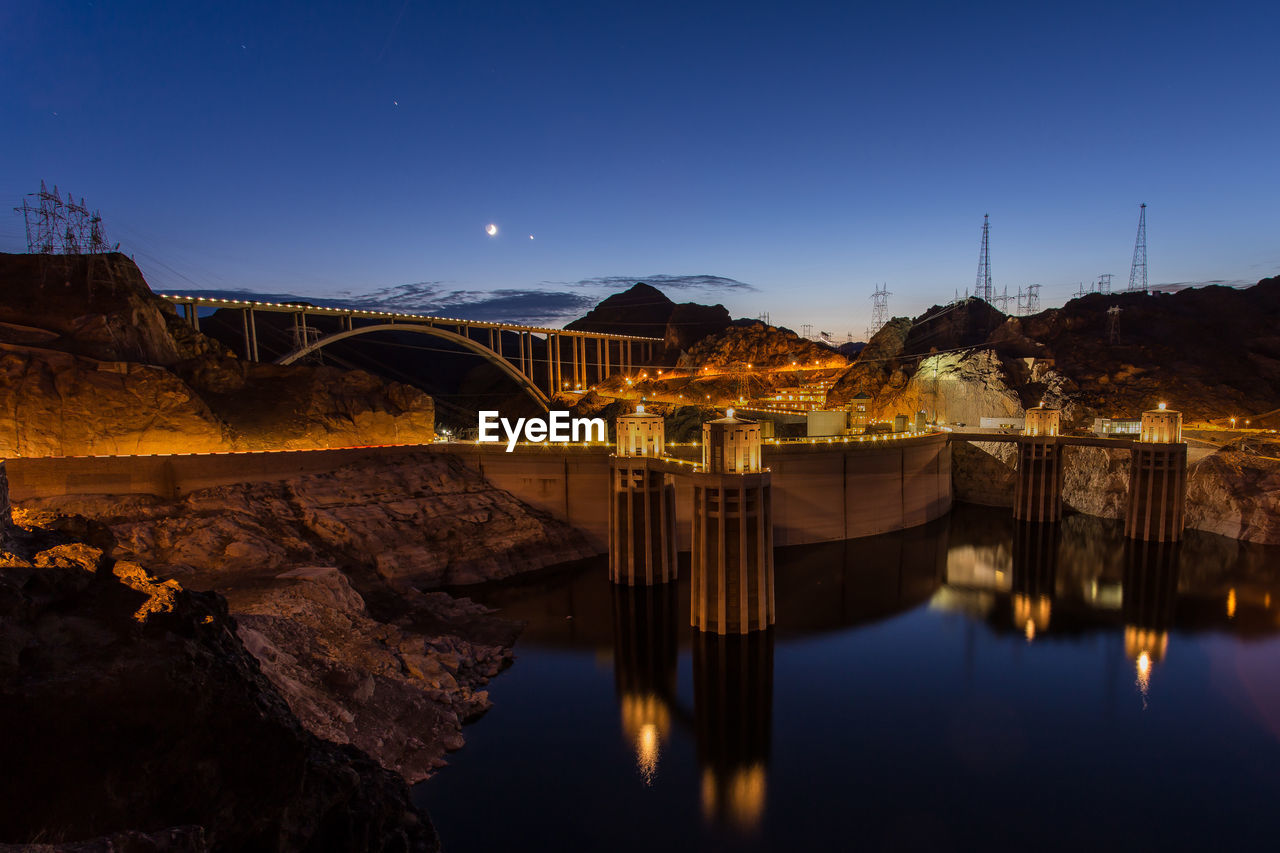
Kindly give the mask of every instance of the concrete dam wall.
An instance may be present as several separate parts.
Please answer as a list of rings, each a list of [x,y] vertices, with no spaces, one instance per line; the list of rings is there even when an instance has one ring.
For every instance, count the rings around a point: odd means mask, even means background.
[[[763,446],[763,465],[771,470],[775,546],[799,545],[869,536],[924,524],[947,513],[952,503],[950,449],[943,434],[882,442],[776,445]],[[609,448],[569,448],[554,446],[518,449],[511,454],[491,445],[469,445],[450,448],[491,481],[520,499],[578,527],[604,552],[608,544]],[[692,487],[685,478],[675,476],[678,549],[690,548]],[[669,447],[670,455],[694,459],[696,447]]]

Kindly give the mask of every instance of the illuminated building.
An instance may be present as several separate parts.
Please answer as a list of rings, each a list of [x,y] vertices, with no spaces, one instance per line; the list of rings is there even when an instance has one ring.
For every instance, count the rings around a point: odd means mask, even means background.
[[[1176,542],[1181,538],[1186,492],[1187,446],[1181,439],[1181,412],[1170,410],[1162,402],[1157,409],[1143,413],[1140,439],[1133,444],[1128,503],[1125,521],[1125,535],[1131,538],[1161,542]]]
[[[869,409],[871,402],[871,398],[863,392],[851,399],[850,408],[850,428],[856,433],[865,432],[869,422]]]
[[[619,417],[616,422],[617,453],[611,459],[609,571],[611,582],[632,586],[664,583],[677,578],[674,486],[664,467],[664,422],[661,415],[645,413],[642,404],[635,413]]]
[[[730,409],[726,417],[703,424],[703,470],[689,475],[693,488],[691,623],[698,630],[726,634],[741,634],[764,629],[774,623],[773,539],[770,474],[761,467],[761,437],[758,423],[735,417]]]

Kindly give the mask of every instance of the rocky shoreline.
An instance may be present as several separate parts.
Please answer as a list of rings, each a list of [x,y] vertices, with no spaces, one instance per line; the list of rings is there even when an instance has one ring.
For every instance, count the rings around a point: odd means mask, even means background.
[[[439,847],[429,820],[412,805],[405,780],[358,749],[326,741],[303,728],[237,634],[237,623],[219,594],[185,589],[177,581],[156,579],[136,563],[109,556],[109,531],[82,518],[63,518],[44,526],[21,513],[11,520],[6,481],[0,464],[0,724],[11,736],[0,740],[0,798],[0,838],[17,849],[187,851],[263,849],[268,850],[432,851]]]
[[[81,496],[26,501],[16,516],[25,523],[67,524],[77,517],[90,518],[110,536],[112,557],[140,562],[161,577],[224,595],[241,640],[308,732],[336,743],[355,745],[412,783],[423,780],[463,743],[461,728],[491,707],[484,684],[510,662],[518,627],[492,616],[485,608],[436,590],[440,587],[495,580],[590,555],[593,550],[578,531],[520,503],[447,454],[420,453],[370,460],[321,475],[304,475],[276,482],[230,485],[195,491],[174,502],[143,496]]]

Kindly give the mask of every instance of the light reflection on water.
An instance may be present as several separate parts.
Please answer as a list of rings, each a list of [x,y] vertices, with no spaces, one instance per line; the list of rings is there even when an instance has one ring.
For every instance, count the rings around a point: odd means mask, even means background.
[[[569,570],[470,591],[510,617],[529,621],[513,668],[490,684],[496,708],[466,732],[468,744],[446,769],[414,791],[433,816],[447,850],[834,849],[1089,848],[1241,844],[1268,839],[1267,815],[1280,790],[1280,616],[1271,603],[1280,588],[1280,553],[1192,533],[1179,548],[1125,542],[1117,524],[1075,515],[1049,527],[1015,526],[1006,511],[960,506],[948,520],[884,537],[777,551],[777,627],[743,639],[691,631],[686,564],[679,585],[633,589],[610,586],[604,561],[589,561]]]

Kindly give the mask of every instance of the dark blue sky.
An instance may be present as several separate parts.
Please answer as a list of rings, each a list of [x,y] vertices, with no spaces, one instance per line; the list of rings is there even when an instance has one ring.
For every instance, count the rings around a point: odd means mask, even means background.
[[[888,282],[894,314],[914,313],[974,284],[982,215],[990,212],[996,289],[1040,282],[1051,305],[1103,271],[1127,282],[1139,202],[1148,202],[1151,281],[1251,280],[1280,272],[1280,68],[1275,61],[1280,14],[1275,3],[875,3],[445,2],[293,3],[96,3],[6,3],[0,11],[1,193],[7,209],[46,178],[102,209],[109,236],[134,254],[156,288],[227,288],[310,294],[365,293],[422,281],[459,305],[492,289],[600,296],[606,287],[568,284],[605,277],[721,275],[756,289],[687,287],[672,297],[724,302],[736,316],[769,311],[774,322],[862,334],[874,282]],[[21,250],[21,218],[0,218],[0,249]]]

